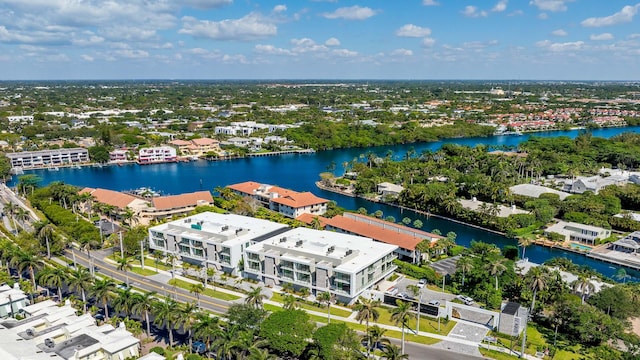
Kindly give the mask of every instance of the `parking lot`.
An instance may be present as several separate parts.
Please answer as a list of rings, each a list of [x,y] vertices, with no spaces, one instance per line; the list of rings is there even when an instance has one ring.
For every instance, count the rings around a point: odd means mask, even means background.
[[[426,286],[422,288],[419,295],[421,304],[427,303],[432,300],[436,300],[440,302],[441,305],[444,305],[445,301],[449,301],[453,300],[457,296],[452,294],[436,291],[429,289]],[[404,293],[410,296],[414,297],[413,293],[407,289],[407,286],[412,285],[417,285],[418,281],[410,279],[404,278],[399,281],[395,286],[398,290],[398,294]],[[418,296],[415,296],[417,301]]]

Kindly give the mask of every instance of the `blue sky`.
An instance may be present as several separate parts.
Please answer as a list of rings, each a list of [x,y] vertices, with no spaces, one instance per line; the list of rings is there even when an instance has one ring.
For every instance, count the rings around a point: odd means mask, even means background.
[[[247,0],[0,0],[0,79],[330,79],[443,79],[640,80],[640,3],[611,0],[392,0],[380,1],[316,0],[257,1]]]

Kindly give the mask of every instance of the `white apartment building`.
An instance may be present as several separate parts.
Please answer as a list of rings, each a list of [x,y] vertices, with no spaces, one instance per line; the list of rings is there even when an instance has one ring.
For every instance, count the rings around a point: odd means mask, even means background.
[[[232,214],[220,214],[209,212],[205,212],[182,219],[149,228],[149,243],[150,249],[160,251],[166,254],[178,255],[184,261],[217,269],[233,275],[238,275],[244,249],[264,239],[283,233],[290,228],[286,225],[260,219]]]
[[[158,147],[141,148],[139,151],[138,158],[138,164],[148,164],[170,162],[175,162],[177,159],[177,154],[176,149],[170,146],[162,146]]]
[[[61,149],[34,151],[29,151],[9,153],[6,154],[10,161],[12,168],[30,169],[33,168],[53,166],[59,166],[84,163],[89,162],[89,157],[88,150],[83,148],[59,148]]]
[[[0,285],[0,318],[4,318],[12,315],[13,314],[18,314],[23,308],[27,306],[29,302],[27,296],[19,287],[18,283],[15,283],[13,288],[5,284]]]
[[[346,234],[302,228],[296,228],[284,233],[273,236],[246,248],[244,252],[244,273],[246,277],[262,281],[268,286],[291,284],[296,288],[308,288],[315,294],[328,291],[336,296],[339,301],[349,303],[358,298],[361,293],[392,273],[397,268],[393,263],[397,246],[378,242],[368,238]]]
[[[24,308],[20,315],[26,316],[22,320],[10,319],[0,321],[0,359],[7,360],[19,360],[23,359],[38,360],[52,359],[79,360],[120,360],[130,358],[138,358],[140,354],[139,347],[140,340],[127,331],[122,323],[116,328],[109,324],[98,326],[90,314],[76,316],[76,310],[67,303],[61,307],[50,299]]]
[[[118,163],[119,162],[127,162],[128,160],[128,150],[118,149],[112,150],[114,151],[109,152],[110,162]]]

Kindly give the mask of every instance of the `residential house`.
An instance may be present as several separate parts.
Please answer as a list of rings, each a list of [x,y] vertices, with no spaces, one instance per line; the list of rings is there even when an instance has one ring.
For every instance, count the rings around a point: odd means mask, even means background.
[[[168,146],[161,146],[159,147],[155,147],[143,148],[139,149],[138,160],[138,164],[144,165],[158,163],[175,162],[177,159],[176,149],[172,147]]]
[[[381,183],[377,184],[377,193],[381,195],[383,198],[389,196],[396,197],[405,189],[401,185],[397,185],[392,183],[386,182]]]
[[[270,185],[250,181],[248,182],[240,183],[227,186],[232,191],[242,196],[247,196],[255,199],[270,209],[290,218],[296,218],[305,213],[313,215],[322,215],[326,213],[329,200],[320,198],[309,192],[299,192]]]
[[[633,253],[635,254],[640,253],[640,231],[636,231],[629,234],[623,238],[612,243],[609,247],[610,249],[626,253]]]
[[[589,225],[581,224],[573,222],[558,221],[554,224],[545,229],[545,234],[555,233],[564,236],[565,241],[574,241],[588,244],[595,245],[597,241],[607,238],[611,235],[611,230]]]

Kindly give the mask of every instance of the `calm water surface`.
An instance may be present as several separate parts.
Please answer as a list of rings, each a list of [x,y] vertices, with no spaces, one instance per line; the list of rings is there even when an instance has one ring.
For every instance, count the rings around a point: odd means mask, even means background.
[[[444,234],[453,230],[458,236],[456,242],[467,247],[472,240],[493,243],[500,247],[517,244],[514,240],[482,230],[432,217],[428,219],[421,215],[408,211],[401,214],[399,209],[381,204],[372,203],[361,199],[347,197],[318,189],[315,185],[320,173],[325,171],[333,161],[336,165],[335,174],[343,173],[342,164],[370,151],[384,157],[390,149],[394,158],[400,159],[412,147],[418,154],[426,150],[437,151],[443,144],[450,143],[472,146],[482,144],[492,146],[515,146],[532,136],[548,137],[567,136],[574,139],[582,130],[543,132],[518,136],[504,136],[450,139],[434,142],[403,145],[373,147],[364,149],[344,149],[319,152],[315,154],[292,154],[279,156],[250,158],[225,161],[199,161],[141,166],[137,165],[107,166],[101,168],[87,167],[81,169],[63,168],[58,171],[38,170],[30,172],[42,177],[42,184],[59,181],[79,186],[96,187],[120,191],[148,187],[165,194],[176,194],[201,190],[212,190],[216,187],[247,181],[273,184],[299,191],[310,191],[322,197],[334,200],[341,206],[348,209],[366,208],[370,213],[381,209],[385,216],[392,216],[398,221],[405,217],[423,220],[423,230],[439,229]],[[615,274],[617,267],[573,253],[534,245],[527,249],[526,254],[530,261],[541,263],[553,257],[567,257],[577,264],[589,266],[609,277]],[[640,126],[632,127],[589,130],[593,136],[608,138],[624,132],[640,132]],[[640,272],[627,270],[636,280],[640,280]]]

